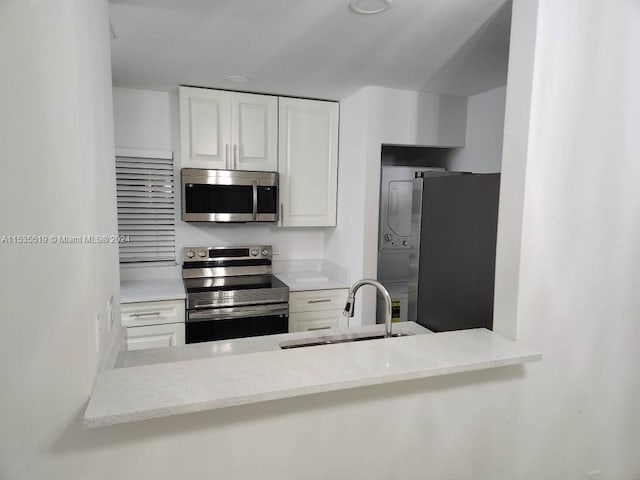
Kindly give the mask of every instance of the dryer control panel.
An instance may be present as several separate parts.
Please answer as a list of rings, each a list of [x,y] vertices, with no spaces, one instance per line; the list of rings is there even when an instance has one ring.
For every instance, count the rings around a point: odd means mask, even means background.
[[[410,245],[413,180],[416,171],[440,171],[444,169],[421,167],[395,166],[383,165],[381,169],[380,213],[379,224],[379,250],[408,250]]]

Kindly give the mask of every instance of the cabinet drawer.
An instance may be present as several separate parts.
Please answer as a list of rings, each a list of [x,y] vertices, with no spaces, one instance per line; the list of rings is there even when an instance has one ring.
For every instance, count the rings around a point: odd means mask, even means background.
[[[313,290],[298,292],[294,292],[290,293],[289,305],[290,313],[329,310],[344,309],[348,293],[348,289],[331,289],[329,290]]]
[[[123,326],[132,327],[176,323],[180,322],[184,323],[185,319],[185,305],[183,300],[172,300],[168,301],[144,302],[121,304],[121,322]]]
[[[348,326],[348,319],[342,315],[343,310],[327,310],[315,312],[307,312],[290,314],[289,319],[289,332],[315,331],[326,330]]]
[[[183,321],[182,323],[164,324],[147,326],[131,327],[127,327],[126,334],[127,351],[176,346],[185,344],[185,325]]]

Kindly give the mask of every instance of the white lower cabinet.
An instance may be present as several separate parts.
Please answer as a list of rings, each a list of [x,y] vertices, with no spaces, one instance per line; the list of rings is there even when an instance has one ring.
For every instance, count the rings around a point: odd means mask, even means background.
[[[329,310],[317,312],[306,312],[290,313],[289,322],[289,332],[295,332],[322,330],[326,330],[348,326],[348,318],[343,316],[343,310]]]
[[[185,325],[183,321],[182,323],[165,324],[135,327],[127,327],[127,333],[126,340],[128,351],[183,345],[185,344]]]
[[[332,289],[328,290],[314,290],[295,292],[291,292],[289,302],[290,307],[289,320],[289,332],[313,331],[318,330],[326,330],[337,328],[348,327],[348,318],[343,316],[343,311],[348,294],[348,289]]]
[[[121,304],[121,321],[123,326],[127,328],[126,335],[127,351],[181,345],[185,345],[185,304],[184,300],[161,301],[129,303]]]

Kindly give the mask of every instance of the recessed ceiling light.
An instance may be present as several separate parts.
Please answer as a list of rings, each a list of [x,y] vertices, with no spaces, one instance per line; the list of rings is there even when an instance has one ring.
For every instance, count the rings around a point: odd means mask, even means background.
[[[381,13],[387,10],[391,7],[392,0],[352,0],[349,4],[349,8],[352,12],[360,14],[376,14]]]
[[[249,78],[243,75],[230,75],[225,77],[226,80],[231,82],[238,83],[245,83],[249,82]]]

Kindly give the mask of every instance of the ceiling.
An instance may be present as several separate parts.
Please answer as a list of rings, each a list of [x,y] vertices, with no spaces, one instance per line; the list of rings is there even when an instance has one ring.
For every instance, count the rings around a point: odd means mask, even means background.
[[[339,100],[367,85],[469,96],[506,84],[511,9],[510,0],[393,0],[392,9],[380,15],[357,15],[347,8],[348,0],[112,0],[110,6],[112,31],[112,65],[114,86],[173,91],[179,84]],[[224,80],[227,75],[246,75],[250,83],[238,84]]]

